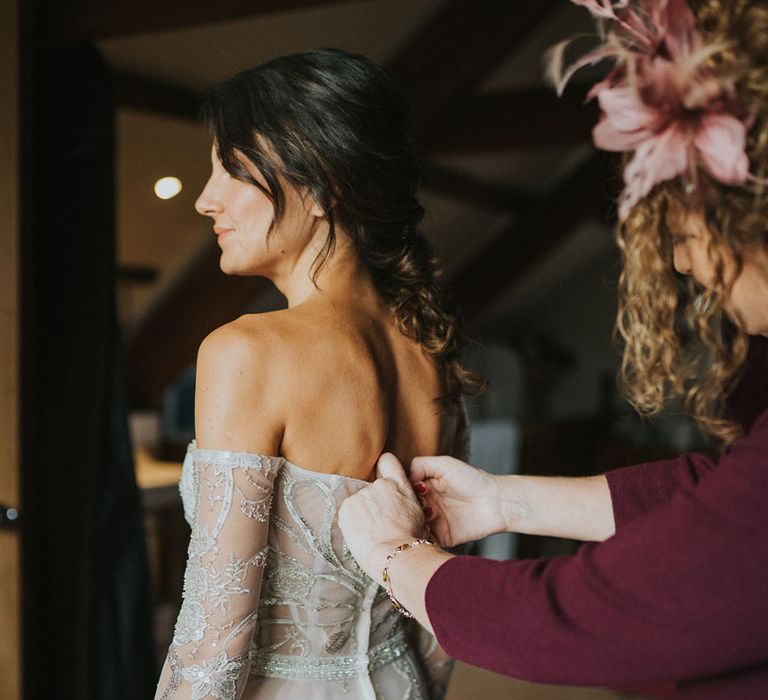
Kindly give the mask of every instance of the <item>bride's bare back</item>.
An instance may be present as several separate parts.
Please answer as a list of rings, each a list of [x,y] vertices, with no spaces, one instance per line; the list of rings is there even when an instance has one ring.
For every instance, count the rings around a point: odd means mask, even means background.
[[[232,416],[227,444],[231,444],[231,436],[248,436],[238,450],[279,455],[306,469],[365,479],[371,478],[377,458],[384,451],[391,451],[407,464],[414,455],[454,453],[458,411],[442,411],[435,399],[445,393],[444,380],[434,360],[395,326],[387,307],[370,295],[341,304],[319,295],[298,306],[273,313],[245,316],[217,330],[202,345],[200,355],[203,383],[197,390],[198,433],[206,434],[204,422],[226,404]],[[233,389],[228,401],[221,385],[211,391],[204,383],[219,380]]]

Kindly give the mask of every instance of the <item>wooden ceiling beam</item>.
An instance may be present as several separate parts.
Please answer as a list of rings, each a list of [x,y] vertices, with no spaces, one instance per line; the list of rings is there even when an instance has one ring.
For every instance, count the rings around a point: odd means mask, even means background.
[[[234,20],[242,18],[327,4],[336,4],[341,0],[217,0],[213,2],[190,2],[186,0],[94,0],[61,0],[47,3],[42,15],[42,34],[45,41],[56,43],[98,39],[174,30],[197,25]]]
[[[534,3],[514,2],[507,0],[484,0],[469,3],[464,0],[446,0],[439,9],[401,49],[388,66],[400,83],[412,95],[412,133],[417,144],[426,139],[447,107],[458,99],[471,96],[482,81],[562,4],[562,0],[538,0]]]
[[[515,211],[525,206],[530,198],[521,192],[506,186],[481,180],[454,169],[433,165],[429,165],[426,170],[422,186],[425,191],[441,196],[471,204],[491,211],[504,212]]]
[[[595,101],[584,104],[583,95],[577,90],[571,90],[559,99],[553,89],[543,87],[479,95],[459,100],[452,105],[424,138],[421,145],[425,152],[432,154],[454,154],[569,146],[589,141],[592,127],[597,123],[599,111]]]
[[[606,194],[606,183],[612,181],[616,187],[609,186],[608,190],[617,189],[619,182],[615,158],[600,153],[592,156],[567,179],[554,193],[519,210],[516,219],[507,231],[501,234],[453,275],[448,285],[465,315],[469,318],[481,314],[493,300],[499,297],[526,272],[539,262],[579,224],[589,217],[612,221],[615,197]]]
[[[163,115],[185,120],[200,122],[200,116],[199,111],[203,96],[199,93],[182,89],[145,78],[123,74],[115,74],[113,78],[116,103],[122,108]]]

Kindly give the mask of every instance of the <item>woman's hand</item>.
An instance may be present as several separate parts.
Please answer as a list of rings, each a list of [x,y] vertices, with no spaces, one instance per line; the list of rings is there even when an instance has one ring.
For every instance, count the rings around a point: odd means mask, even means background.
[[[428,524],[441,545],[452,546],[474,540],[505,530],[507,525],[502,510],[500,495],[501,486],[496,477],[454,458],[446,456],[416,457],[411,463],[410,478],[425,510]]]
[[[344,500],[339,511],[338,520],[346,545],[362,569],[373,579],[380,582],[387,555],[399,544],[426,537],[428,533],[425,523],[425,516],[402,466],[394,455],[385,452],[377,462],[377,480]]]
[[[602,475],[585,477],[546,477],[519,475],[492,475],[451,457],[415,457],[411,464],[410,478],[425,510],[428,525],[441,545],[452,546],[500,532],[514,532],[567,538],[588,541],[603,541],[615,533],[612,499],[606,478]]]

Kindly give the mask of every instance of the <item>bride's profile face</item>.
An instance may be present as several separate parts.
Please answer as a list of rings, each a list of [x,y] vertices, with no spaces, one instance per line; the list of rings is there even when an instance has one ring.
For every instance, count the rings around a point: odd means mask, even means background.
[[[302,197],[298,191],[286,182],[281,182],[285,195],[285,213],[269,235],[275,213],[271,199],[257,187],[234,177],[223,167],[214,145],[211,156],[212,172],[195,205],[197,212],[213,219],[213,229],[222,252],[220,266],[223,272],[234,275],[262,275],[272,278],[280,274],[283,269],[290,269],[309,244],[316,229],[321,212],[308,197]],[[266,182],[256,168],[242,158],[252,176],[266,187]]]

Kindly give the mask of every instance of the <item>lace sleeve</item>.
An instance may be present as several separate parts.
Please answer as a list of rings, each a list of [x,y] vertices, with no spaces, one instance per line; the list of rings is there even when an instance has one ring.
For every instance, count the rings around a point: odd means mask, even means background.
[[[192,479],[195,497],[187,564],[184,578],[183,601],[156,694],[156,700],[206,699],[233,700],[240,698],[248,676],[250,644],[254,633],[262,577],[266,559],[267,531],[274,479],[283,459],[245,453],[194,449]]]

